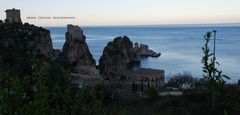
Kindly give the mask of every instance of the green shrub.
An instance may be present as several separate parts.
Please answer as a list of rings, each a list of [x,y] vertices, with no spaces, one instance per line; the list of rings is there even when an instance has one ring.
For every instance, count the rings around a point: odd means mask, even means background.
[[[151,99],[157,98],[158,96],[158,90],[157,89],[153,87],[150,87],[145,90],[145,94]]]

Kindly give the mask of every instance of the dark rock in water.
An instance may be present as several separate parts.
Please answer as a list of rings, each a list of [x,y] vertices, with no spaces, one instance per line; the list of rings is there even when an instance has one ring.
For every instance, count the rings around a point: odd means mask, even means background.
[[[99,65],[100,73],[105,79],[125,79],[126,77],[126,70],[129,69],[128,65],[134,65],[132,64],[137,63],[139,64],[141,60],[141,56],[146,56],[157,57],[161,55],[149,49],[147,45],[145,45],[141,44],[139,48],[138,42],[133,45],[132,41],[130,41],[128,37],[124,36],[125,37],[119,37],[115,38],[111,43],[110,41],[104,49],[103,54],[100,59],[99,61]]]
[[[95,61],[92,56],[89,49],[87,44],[86,42],[86,38],[83,34],[83,31],[78,26],[68,25],[67,28],[68,31],[66,33],[66,41],[63,47],[63,54],[65,58],[67,58],[70,63],[76,63],[76,65],[94,66],[95,66]]]
[[[106,79],[124,79],[126,76],[127,62],[128,64],[131,60],[130,59],[131,50],[133,47],[133,45],[129,38],[125,36],[123,37],[119,37],[115,38],[111,43],[110,41],[104,49],[103,54],[100,59],[99,62],[99,66],[100,74]]]
[[[99,71],[96,68],[96,63],[90,51],[86,42],[86,38],[82,31],[80,27],[72,25],[68,25],[67,28],[66,37],[66,41],[63,47],[63,52],[62,52],[64,59],[68,61],[70,64],[72,69],[74,69],[71,71],[77,74],[91,77],[93,76],[97,76],[99,75]]]
[[[142,44],[140,44],[140,48],[141,56],[147,56],[154,57],[158,57],[162,54],[161,53],[157,53],[154,51],[149,49],[148,45]]]

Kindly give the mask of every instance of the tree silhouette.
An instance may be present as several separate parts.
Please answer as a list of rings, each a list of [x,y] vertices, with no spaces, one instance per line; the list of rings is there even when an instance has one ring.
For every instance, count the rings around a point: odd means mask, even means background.
[[[220,96],[224,94],[222,94],[223,87],[225,83],[225,79],[231,79],[227,76],[222,74],[222,71],[218,69],[215,65],[221,65],[216,61],[215,52],[211,52],[209,47],[209,43],[212,37],[212,32],[207,32],[204,36],[205,41],[206,41],[203,47],[202,48],[204,54],[201,61],[203,65],[204,79],[206,79],[207,83],[207,87],[209,91],[209,92],[212,96],[212,110],[215,114],[216,110],[216,96]],[[214,33],[216,34],[215,30]],[[215,44],[214,45],[215,47]]]

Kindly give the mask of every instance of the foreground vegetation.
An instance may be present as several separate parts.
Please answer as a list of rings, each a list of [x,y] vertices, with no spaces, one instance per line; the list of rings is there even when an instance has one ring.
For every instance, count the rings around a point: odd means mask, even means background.
[[[212,115],[210,114],[223,115],[225,112],[229,115],[235,115],[239,114],[238,106],[240,101],[239,88],[235,85],[226,86],[224,89],[224,95],[218,97],[218,102],[216,105],[216,113],[212,111],[211,95],[205,91],[201,85],[192,90],[184,90],[184,96],[158,96],[154,89],[155,88],[149,88],[144,92],[148,95],[145,97],[140,96],[135,92],[131,91],[131,89],[125,90],[120,89],[116,86],[105,86],[100,84],[93,87],[84,87],[81,89],[71,83],[71,77],[67,71],[58,71],[57,66],[53,67],[51,71],[48,72],[43,65],[37,63],[33,69],[32,75],[20,76],[12,76],[10,72],[1,71],[1,88],[0,92],[1,96],[0,101],[0,115],[11,115],[15,114],[20,115],[57,115],[108,115],[106,114],[115,115],[194,115]],[[161,89],[159,89],[160,93]]]

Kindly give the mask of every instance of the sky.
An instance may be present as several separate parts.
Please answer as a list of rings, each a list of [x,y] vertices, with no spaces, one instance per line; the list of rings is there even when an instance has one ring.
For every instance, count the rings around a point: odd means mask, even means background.
[[[21,10],[21,17],[23,22],[28,22],[36,25],[43,26],[64,26],[70,23],[77,25],[91,26],[98,25],[147,25],[170,24],[197,24],[220,23],[240,23],[240,0],[0,0],[0,19],[4,20],[6,16],[4,10],[14,8]],[[75,17],[75,19],[27,19],[28,16],[35,17],[51,17],[55,16],[66,17]]]

